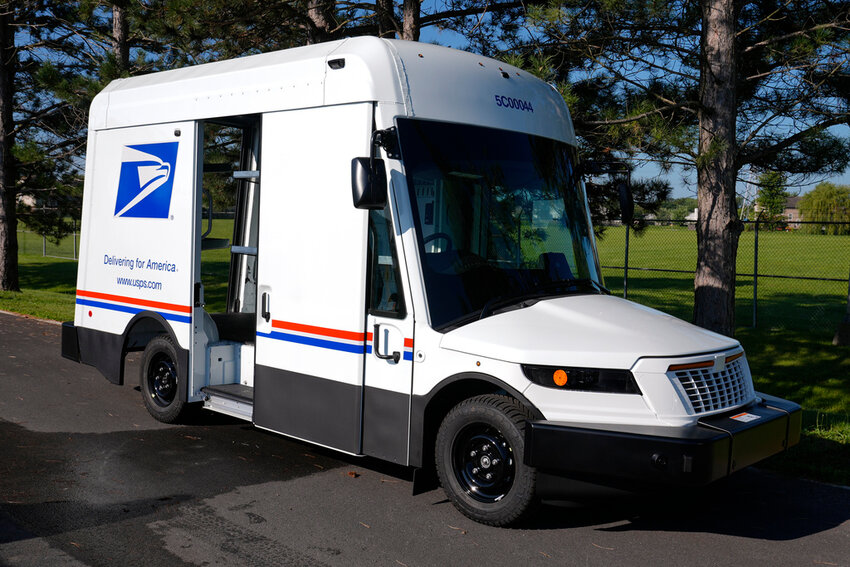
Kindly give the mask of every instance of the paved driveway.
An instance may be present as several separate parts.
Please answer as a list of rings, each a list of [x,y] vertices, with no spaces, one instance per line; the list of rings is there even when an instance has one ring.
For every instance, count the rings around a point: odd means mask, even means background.
[[[477,525],[457,513],[438,490],[413,497],[407,471],[373,461],[347,457],[257,430],[242,422],[206,413],[189,425],[167,426],[148,417],[136,388],[135,370],[130,369],[126,386],[112,386],[93,369],[64,360],[59,355],[59,325],[0,314],[0,565],[240,565],[723,565],[850,565],[850,490],[748,470],[711,489],[662,497],[594,497],[580,504],[547,505],[522,529],[500,529]]]

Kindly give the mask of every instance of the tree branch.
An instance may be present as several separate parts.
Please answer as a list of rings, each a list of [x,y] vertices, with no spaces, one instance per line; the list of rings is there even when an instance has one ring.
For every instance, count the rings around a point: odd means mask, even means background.
[[[605,126],[623,124],[637,121],[650,116],[663,113],[672,110],[680,109],[691,110],[686,106],[693,104],[698,104],[697,101],[687,101],[685,102],[672,104],[636,115],[631,117],[613,120],[589,121],[577,121],[576,124],[580,126]]]
[[[422,27],[435,24],[445,19],[463,17],[482,14],[490,9],[490,2],[485,2],[479,7],[462,9],[448,10],[441,12],[436,12],[422,17],[420,21]],[[504,10],[505,9],[525,7],[526,2],[522,1],[511,1],[513,2],[496,3],[494,9]]]
[[[759,42],[745,48],[741,53],[745,54],[763,47],[781,42],[792,38],[801,36],[817,30],[832,28],[840,28],[844,25],[850,24],[850,19],[846,19],[843,21],[837,21],[814,26],[805,30],[801,30]]]
[[[774,144],[752,153],[739,151],[735,166],[739,169],[744,166],[777,154],[789,148],[813,134],[832,126],[845,124],[850,126],[850,114],[846,114],[832,118],[805,129],[785,139]]]

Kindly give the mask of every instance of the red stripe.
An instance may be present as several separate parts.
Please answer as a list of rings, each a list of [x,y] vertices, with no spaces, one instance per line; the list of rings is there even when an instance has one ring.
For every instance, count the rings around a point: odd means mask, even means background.
[[[412,348],[414,343],[413,344],[413,339],[407,338],[405,338],[404,341],[404,346]]]
[[[125,303],[159,309],[188,313],[192,313],[192,307],[187,305],[183,305],[147,300],[124,296],[81,290],[77,289],[76,294],[77,296]]]
[[[349,340],[360,341],[364,341],[365,337],[364,333],[353,332],[302,324],[298,323],[275,320],[273,320],[271,325],[275,328],[300,332]]]

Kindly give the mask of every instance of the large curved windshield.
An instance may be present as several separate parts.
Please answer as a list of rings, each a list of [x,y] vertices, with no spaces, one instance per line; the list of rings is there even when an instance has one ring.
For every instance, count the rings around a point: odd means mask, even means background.
[[[583,187],[575,172],[574,150],[564,143],[527,134],[482,127],[403,118],[396,119],[403,162],[414,209],[431,324],[436,329],[450,328],[507,308],[515,308],[547,296],[581,292],[600,292],[602,281]]]

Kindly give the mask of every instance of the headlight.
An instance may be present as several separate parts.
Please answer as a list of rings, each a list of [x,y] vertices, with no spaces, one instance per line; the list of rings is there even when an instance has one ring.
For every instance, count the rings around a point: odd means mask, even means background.
[[[641,394],[632,373],[628,370],[565,367],[552,366],[522,365],[523,372],[529,380],[542,386],[565,390],[631,394]]]

